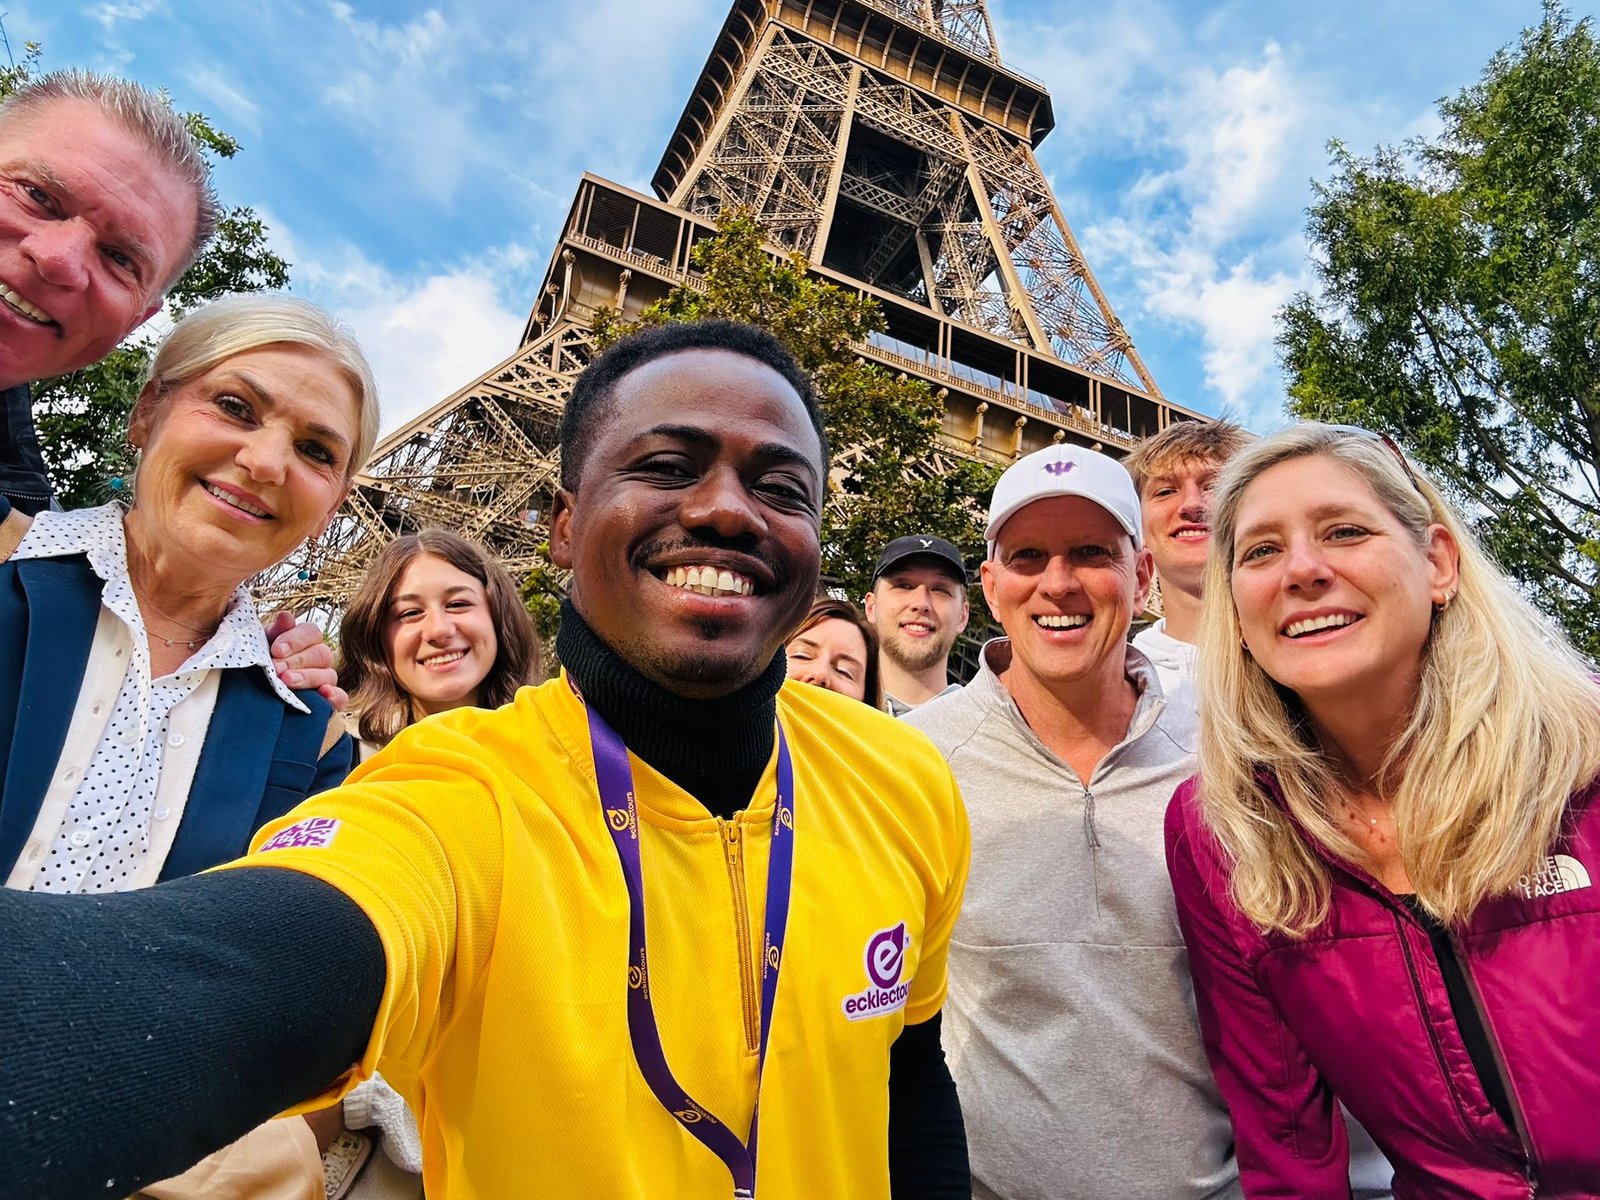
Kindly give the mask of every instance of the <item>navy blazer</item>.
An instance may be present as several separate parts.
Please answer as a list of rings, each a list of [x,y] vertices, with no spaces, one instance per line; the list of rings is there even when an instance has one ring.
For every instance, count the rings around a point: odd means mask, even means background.
[[[0,562],[0,870],[0,881],[8,876],[31,833],[60,756],[88,662],[104,585],[83,556]],[[319,754],[333,714],[330,703],[313,690],[296,692],[312,711],[308,715],[289,708],[273,689],[260,667],[225,669],[187,802],[161,880],[192,874],[244,854],[253,832],[309,796],[341,782],[352,765],[352,740],[345,734],[324,754]]]

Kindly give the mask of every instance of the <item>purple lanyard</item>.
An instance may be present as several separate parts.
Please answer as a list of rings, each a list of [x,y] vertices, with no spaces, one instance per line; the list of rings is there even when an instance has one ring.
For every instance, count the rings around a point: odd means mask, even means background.
[[[777,794],[772,829],[766,900],[756,1106],[752,1116],[748,1145],[684,1090],[669,1070],[651,1003],[646,941],[643,881],[633,777],[627,750],[621,739],[594,709],[587,709],[597,780],[607,826],[618,853],[630,900],[630,949],[627,981],[629,1034],[637,1064],[657,1099],[685,1129],[721,1159],[733,1178],[735,1200],[754,1200],[760,1082],[764,1068],[776,997],[791,894],[794,839],[794,792],[792,763],[782,727],[778,725]]]

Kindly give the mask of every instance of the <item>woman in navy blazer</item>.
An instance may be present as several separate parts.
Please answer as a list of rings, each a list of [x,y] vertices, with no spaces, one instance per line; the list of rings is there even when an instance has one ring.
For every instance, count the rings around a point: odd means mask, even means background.
[[[376,440],[378,413],[372,373],[352,336],[317,307],[289,296],[256,294],[218,300],[180,320],[158,351],[131,418],[129,441],[141,453],[130,505],[21,518],[0,500],[0,840],[0,880],[10,886],[59,891],[116,891],[200,871],[244,853],[254,829],[345,776],[353,751],[327,701],[313,691],[291,692],[278,680],[245,581],[325,530]]]

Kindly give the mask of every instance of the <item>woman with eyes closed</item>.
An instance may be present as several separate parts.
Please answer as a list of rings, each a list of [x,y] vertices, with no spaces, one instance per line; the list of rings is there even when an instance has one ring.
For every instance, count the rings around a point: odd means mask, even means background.
[[[1232,1116],[1245,1195],[1347,1197],[1347,1142],[1335,1099],[1347,1106],[1393,1165],[1395,1200],[1600,1196],[1600,1146],[1593,1115],[1600,1105],[1600,997],[1592,983],[1600,974],[1600,692],[1587,666],[1484,554],[1455,513],[1387,438],[1354,427],[1302,424],[1252,444],[1228,465],[1215,494],[1200,643],[1200,774],[1180,787],[1167,814],[1167,851],[1208,1056]]]
[[[825,688],[878,707],[882,704],[876,631],[856,607],[847,601],[824,597],[816,601],[785,646],[787,678]]]

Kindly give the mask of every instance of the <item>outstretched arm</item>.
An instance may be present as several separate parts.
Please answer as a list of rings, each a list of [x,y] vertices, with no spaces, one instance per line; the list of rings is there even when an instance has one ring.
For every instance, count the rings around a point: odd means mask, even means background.
[[[0,891],[0,1177],[0,1200],[125,1196],[145,1182],[171,1176],[275,1114],[323,1090],[363,1056],[385,984],[385,955],[376,930],[358,906],[335,888],[297,870],[246,868],[191,877],[146,890],[98,897],[73,897]]]
[[[890,1050],[889,1101],[889,1163],[892,1200],[970,1200],[971,1186],[967,1144],[956,1088],[941,1046],[941,1014],[937,1013],[929,1020],[904,1027]]]

